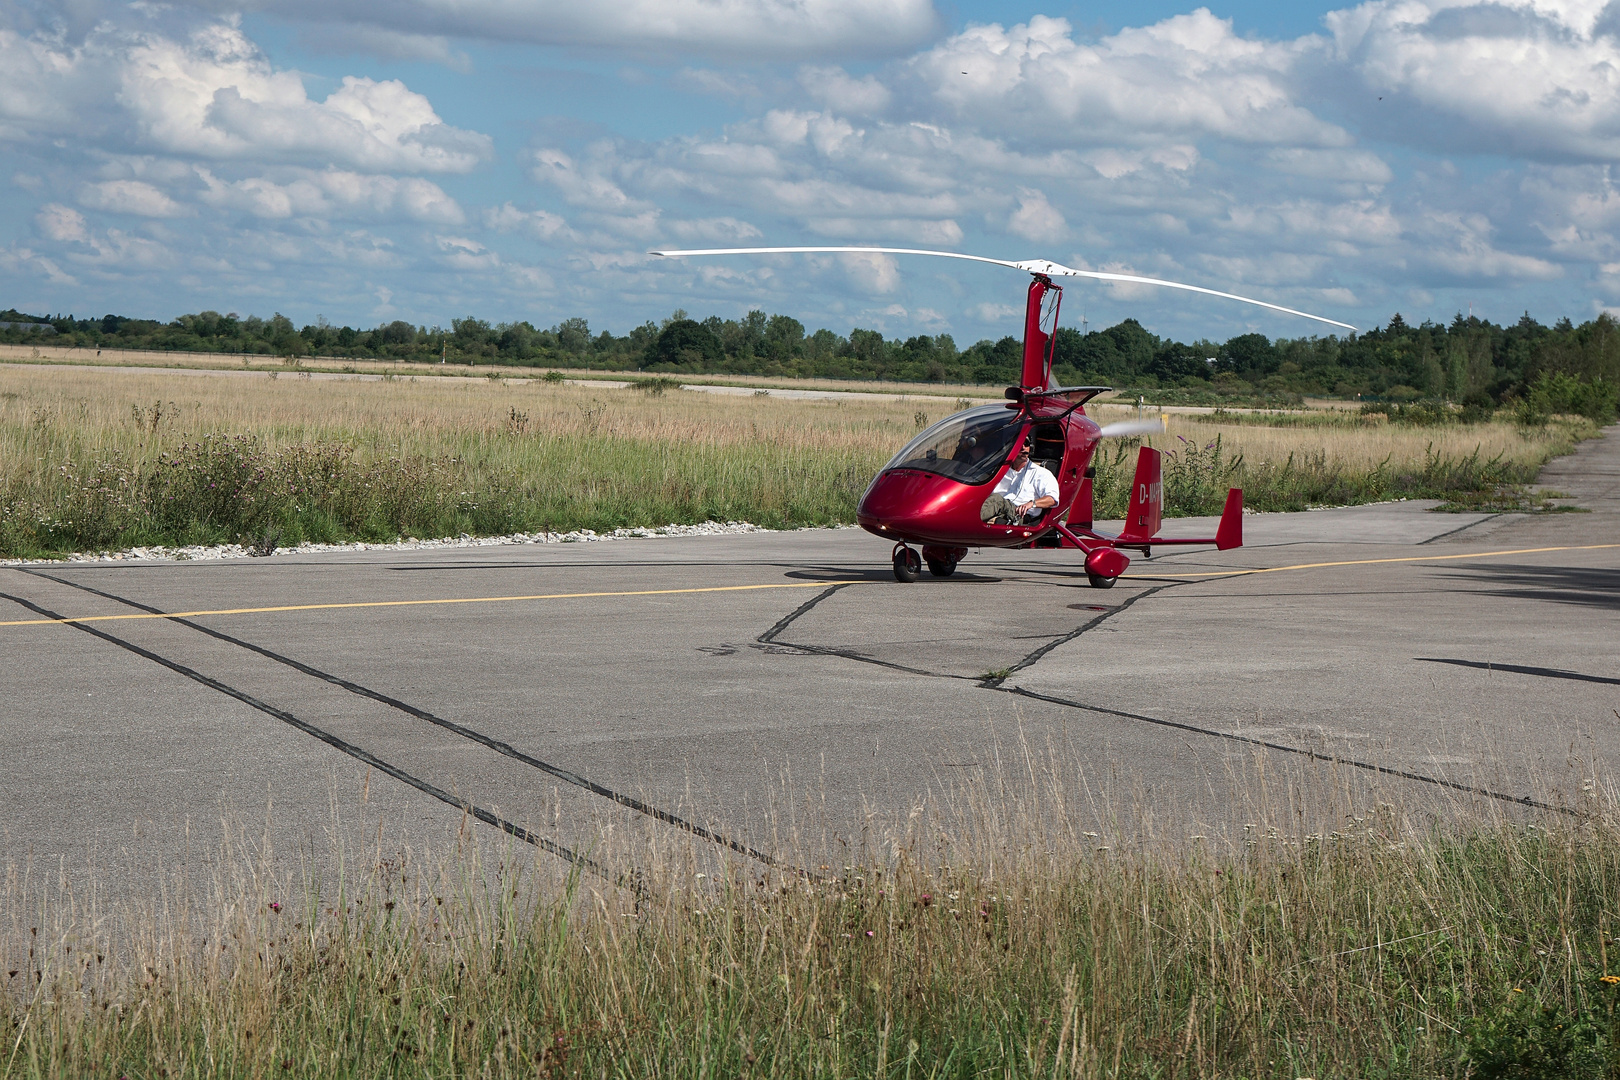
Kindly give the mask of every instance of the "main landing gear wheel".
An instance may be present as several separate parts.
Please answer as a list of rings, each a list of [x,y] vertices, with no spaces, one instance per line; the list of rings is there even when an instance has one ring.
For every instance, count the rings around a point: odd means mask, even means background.
[[[955,560],[927,559],[927,565],[931,575],[937,578],[945,578],[953,575],[958,565]]]
[[[1087,577],[1091,587],[1099,589],[1108,589],[1113,587],[1117,579],[1114,577],[1106,577],[1087,571]]]
[[[894,575],[897,581],[904,583],[915,582],[921,574],[922,560],[918,552],[900,543],[895,549],[892,558]]]

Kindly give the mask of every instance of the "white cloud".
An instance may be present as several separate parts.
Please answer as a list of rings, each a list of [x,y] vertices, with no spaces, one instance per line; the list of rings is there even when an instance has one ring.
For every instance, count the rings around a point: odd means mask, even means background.
[[[1495,227],[1486,215],[1453,211],[1432,210],[1421,223],[1426,242],[1418,246],[1414,252],[1417,261],[1425,263],[1448,276],[1467,281],[1479,281],[1504,278],[1538,280],[1553,280],[1562,276],[1562,269],[1552,262],[1535,256],[1500,250],[1491,242]]]
[[[1045,242],[1061,239],[1067,231],[1067,223],[1064,217],[1048,200],[1042,191],[1023,187],[1019,192],[1019,205],[1009,218],[1008,227],[1014,234],[1031,241]]]
[[[759,96],[763,92],[755,79],[745,74],[722,72],[709,68],[687,68],[678,72],[673,81],[678,87],[699,93],[722,98],[745,99]]]
[[[931,220],[927,219],[839,217],[835,218],[809,217],[803,223],[807,230],[817,236],[850,240],[859,243],[874,243],[879,239],[908,242],[936,246],[953,246],[962,242],[964,234],[960,226],[953,219]]]
[[[1023,310],[1015,305],[992,302],[984,302],[972,306],[968,311],[972,316],[982,322],[991,323],[1010,321],[1023,315]]]
[[[851,283],[865,294],[886,294],[895,291],[899,284],[898,266],[893,256],[881,254],[869,254],[846,253],[837,256]]]
[[[834,112],[861,115],[874,115],[882,112],[889,106],[892,96],[891,91],[874,76],[869,75],[858,79],[850,76],[844,69],[836,67],[805,67],[800,70],[798,78],[807,93],[826,108]]]
[[[406,33],[377,26],[361,25],[325,25],[318,28],[307,28],[299,34],[299,44],[313,52],[328,55],[363,54],[391,60],[423,61],[441,64],[464,74],[472,71],[472,62],[467,53],[452,47],[448,38],[438,34]]]
[[[578,239],[578,235],[561,216],[544,210],[522,211],[509,202],[498,208],[493,208],[485,212],[485,225],[500,232],[523,231],[540,240],[550,242],[561,240],[573,241]]]
[[[1281,172],[1309,178],[1358,184],[1383,185],[1394,179],[1394,172],[1382,158],[1370,151],[1358,149],[1324,149],[1291,147],[1269,150],[1265,157],[1266,164]]]
[[[1290,42],[1271,42],[1235,36],[1230,23],[1202,8],[1147,27],[1128,29],[1093,43],[1077,41],[1067,20],[1038,16],[1009,29],[999,25],[973,26],[907,63],[913,94],[962,121],[1041,143],[1142,145],[1206,134],[1244,143],[1342,147],[1352,141],[1345,129],[1318,117],[1297,101],[1295,70],[1302,60],[1326,53],[1326,42],[1313,36]]]
[[[622,0],[614,4],[574,2],[570,0],[395,0],[384,7],[362,0],[261,0],[250,6],[292,19],[380,26],[398,32],[486,39],[496,41],[625,50],[665,56],[671,53],[750,59],[858,55],[890,55],[923,42],[936,31],[937,19],[930,0]],[[193,0],[200,5],[227,11],[226,0]]]
[[[67,288],[77,288],[80,284],[78,280],[61,269],[56,261],[37,253],[26,245],[0,249],[0,273],[8,273],[15,277],[36,284],[43,281],[52,286]],[[33,306],[25,301],[21,306],[26,307]]]
[[[570,204],[588,209],[609,212],[650,209],[649,204],[631,199],[595,162],[577,163],[573,157],[559,150],[543,148],[535,152],[531,174],[535,180],[555,187]]]
[[[396,81],[349,76],[321,103],[309,98],[297,73],[276,70],[238,28],[218,23],[196,31],[184,42],[153,35],[143,36],[129,49],[120,74],[119,102],[132,113],[144,143],[160,151],[209,158],[330,162],[373,171],[466,172],[490,155],[489,137],[443,124],[427,99]]]
[[[49,203],[40,208],[35,217],[36,224],[42,234],[50,240],[69,243],[85,243],[89,241],[88,224],[82,213],[57,203]]]
[[[671,236],[686,242],[703,242],[721,244],[741,244],[762,239],[764,233],[751,223],[727,216],[723,217],[689,220],[671,220],[664,223],[664,227]]]
[[[134,180],[113,180],[94,184],[87,184],[80,190],[79,200],[82,205],[111,212],[158,218],[182,216],[190,212],[151,184]]]
[[[1378,133],[1392,139],[1447,143],[1489,153],[1610,160],[1620,155],[1620,43],[1610,5],[1596,0],[1464,0],[1375,0],[1326,16],[1339,61],[1354,72],[1366,89],[1361,101]],[[1378,111],[1368,105],[1380,95],[1388,99]]]
[[[740,119],[715,132],[706,116],[667,122],[667,107],[626,119],[605,110],[576,125],[545,123],[531,149],[506,144],[534,184],[492,170],[473,185],[442,179],[493,159],[492,139],[449,125],[425,95],[364,65],[327,84],[271,62],[233,19],[202,16],[184,0],[62,16],[70,30],[0,30],[0,143],[8,147],[14,219],[35,224],[27,246],[0,250],[0,270],[25,282],[76,279],[149,297],[224,288],[289,309],[288,291],[319,297],[317,310],[386,308],[422,322],[544,296],[616,328],[660,310],[790,310],[806,321],[881,318],[890,329],[1017,330],[1016,285],[988,268],[870,256],[694,262],[647,260],[648,247],[845,242],[953,249],[1125,269],[1261,296],[1365,324],[1416,297],[1511,295],[1513,312],[1568,293],[1577,307],[1618,298],[1620,191],[1608,163],[1620,153],[1620,115],[1605,64],[1620,72],[1620,19],[1597,0],[1376,0],[1334,15],[1333,34],[1282,42],[1243,36],[1206,10],[1091,38],[1057,18],[971,28],[885,66],[862,66],[825,42],[931,10],[923,0],[674,0],[601,10],[537,0],[412,0],[378,9],[349,0],[266,0],[309,48],[461,65],[455,48],[474,34],[520,43],[540,34],[614,50],[597,72],[630,102],[675,88],[725,96]],[[1164,292],[1077,283],[1070,299],[1097,320],[1134,313],[1164,333],[1246,324],[1218,302],[1169,302]],[[461,100],[512,89],[489,71],[471,71]],[[559,107],[539,92],[515,106],[538,119]],[[897,37],[870,33],[869,52],[892,50]],[[658,65],[639,65],[636,50],[659,53]],[[711,41],[695,35],[729,17]]]
[[[219,179],[208,169],[196,170],[205,187],[201,201],[218,208],[238,211],[262,218],[314,217],[322,219],[350,217],[396,218],[438,224],[461,224],[466,218],[459,205],[436,184],[417,177],[398,178],[337,170],[290,170],[284,183],[262,175],[232,182]]]

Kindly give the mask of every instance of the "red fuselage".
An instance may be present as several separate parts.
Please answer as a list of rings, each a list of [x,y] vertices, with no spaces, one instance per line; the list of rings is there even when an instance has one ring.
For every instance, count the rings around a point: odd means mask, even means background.
[[[946,547],[1016,547],[1026,545],[1064,517],[1078,494],[1099,437],[1099,427],[1079,408],[1062,399],[1045,398],[1018,405],[981,407],[943,420],[910,443],[872,482],[857,507],[857,520],[863,528],[885,539]],[[1055,474],[1059,487],[1058,503],[1037,524],[1016,526],[984,524],[980,509],[1006,472],[1011,449],[1030,441],[1033,457]],[[968,458],[981,447],[991,447],[995,458],[973,463]]]

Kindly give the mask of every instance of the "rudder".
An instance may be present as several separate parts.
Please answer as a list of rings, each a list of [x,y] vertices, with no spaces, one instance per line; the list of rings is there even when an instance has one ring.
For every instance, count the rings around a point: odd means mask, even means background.
[[[1161,527],[1163,510],[1162,458],[1160,451],[1144,445],[1140,450],[1125,526],[1119,538],[1123,540],[1147,540],[1155,536]]]

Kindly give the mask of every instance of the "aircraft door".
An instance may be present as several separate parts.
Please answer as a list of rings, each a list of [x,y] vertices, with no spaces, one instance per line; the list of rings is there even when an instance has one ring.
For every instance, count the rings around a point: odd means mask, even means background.
[[[1031,459],[1048,469],[1059,482],[1060,492],[1060,505],[1066,503],[1075,485],[1067,482],[1062,471],[1065,463],[1066,449],[1063,425],[1059,422],[1035,424],[1030,431]]]

